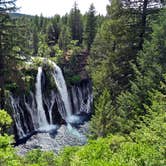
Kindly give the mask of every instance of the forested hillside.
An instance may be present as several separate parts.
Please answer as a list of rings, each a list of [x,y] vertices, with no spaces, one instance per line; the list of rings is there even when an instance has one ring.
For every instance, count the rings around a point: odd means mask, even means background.
[[[106,16],[96,15],[95,4],[91,5],[85,14],[81,14],[79,7],[75,2],[69,14],[64,16],[56,15],[54,17],[48,18],[41,16],[34,16],[11,14],[16,11],[15,0],[6,1],[2,0],[0,3],[0,166],[57,166],[75,166],[79,165],[84,166],[166,166],[166,47],[166,15],[165,0],[110,0],[110,4],[106,8],[107,12]],[[20,104],[23,108],[27,106],[28,94],[33,92],[38,87],[34,76],[39,76],[39,66],[42,66],[45,79],[40,77],[41,84],[46,90],[42,96],[51,93],[51,88],[58,89],[58,84],[55,86],[52,79],[46,71],[52,72],[52,65],[56,68],[54,63],[58,64],[62,70],[67,86],[74,97],[72,89],[75,86],[79,93],[79,86],[81,86],[83,93],[81,94],[89,95],[90,88],[85,91],[83,81],[89,85],[88,81],[92,82],[93,88],[93,107],[90,113],[89,130],[87,134],[88,142],[82,146],[70,146],[63,149],[56,154],[50,151],[44,152],[39,148],[30,151],[24,156],[17,155],[17,150],[14,146],[14,129],[18,127],[10,105],[11,94],[15,97],[25,94],[25,104]],[[54,115],[60,124],[71,123],[63,117],[61,113]],[[22,129],[30,130],[30,127],[24,123]],[[81,103],[76,99],[72,101],[72,105],[75,109],[75,102]],[[18,103],[21,116],[23,122],[24,116]],[[85,99],[84,104],[88,104],[90,96]],[[46,65],[47,61],[53,63]],[[15,138],[20,136],[16,134]],[[49,120],[51,125],[51,117]]]

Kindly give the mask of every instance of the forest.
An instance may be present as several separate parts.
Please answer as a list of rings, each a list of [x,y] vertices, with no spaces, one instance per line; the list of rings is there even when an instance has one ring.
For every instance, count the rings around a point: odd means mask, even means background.
[[[106,8],[107,14],[104,16],[96,13],[95,4],[91,4],[86,13],[82,15],[76,1],[68,14],[61,16],[57,14],[53,17],[35,16],[19,14],[17,12],[16,0],[0,0],[0,166],[119,166],[166,166],[166,160],[166,43],[166,0],[109,0],[109,4]],[[73,125],[73,123],[77,123],[78,117],[88,118],[88,130],[85,134],[87,138],[87,142],[80,145],[65,146],[56,153],[53,151],[45,151],[37,147],[30,149],[26,154],[22,155],[18,154],[17,149],[17,142],[26,136],[31,139],[29,135],[44,124],[52,127],[54,123],[61,125]],[[66,102],[68,96],[68,92],[71,99],[71,103]],[[61,96],[65,95],[65,99]],[[57,103],[53,103],[56,99]],[[52,112],[48,112],[51,108]],[[40,118],[36,117],[40,114]],[[56,92],[52,91],[53,88]]]

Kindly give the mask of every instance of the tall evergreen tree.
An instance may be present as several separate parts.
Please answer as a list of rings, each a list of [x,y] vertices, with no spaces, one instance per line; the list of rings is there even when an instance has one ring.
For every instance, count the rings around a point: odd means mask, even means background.
[[[129,81],[132,75],[132,70],[130,66],[130,62],[136,57],[135,43],[137,43],[137,37],[136,39],[137,34],[135,28],[131,25],[131,21],[133,21],[133,19],[126,9],[122,5],[121,0],[112,0],[111,6],[108,8],[108,12],[107,19],[103,23],[97,34],[92,47],[89,62],[89,67],[94,83],[95,88],[100,92],[103,88],[103,87],[107,87],[112,93],[112,97],[114,98],[123,90],[127,89],[129,86]],[[105,73],[98,77],[96,75],[98,74],[97,70],[101,71],[105,71]]]
[[[151,40],[150,41],[146,40],[143,46],[143,50],[139,52],[137,60],[137,65],[133,65],[135,73],[135,78],[132,82],[130,90],[126,92],[121,94],[118,98],[118,112],[123,112],[123,118],[128,119],[128,121],[132,122],[131,124],[127,123],[128,128],[130,131],[138,126],[135,125],[143,118],[141,117],[147,115],[146,107],[150,105],[152,103],[151,102],[148,97],[149,93],[153,91],[155,88],[155,90],[160,88],[160,83],[163,79],[163,76],[166,72],[165,66],[166,64],[166,60],[165,56],[166,52],[165,38],[166,34],[165,30],[166,26],[165,15],[166,17],[166,11],[163,11],[158,18],[158,22],[157,20],[153,25],[153,32],[151,36]]]
[[[60,35],[58,41],[58,42],[60,49],[65,50],[63,51],[67,51],[68,46],[70,43],[71,39],[71,35],[68,27],[64,25],[61,29]]]
[[[60,33],[60,28],[61,30],[60,25],[60,17],[61,16],[57,15],[52,18],[54,19],[51,19],[51,23],[48,25],[47,32],[47,42],[49,46],[53,46],[58,43],[58,41]]]
[[[153,15],[153,18],[151,19],[154,19],[154,14],[158,13],[159,9],[164,6],[164,1],[160,0],[135,0],[131,1],[127,0],[121,0],[124,6],[125,7],[129,9],[130,9],[131,14],[137,18],[136,24],[137,26],[137,31],[139,32],[138,36],[139,40],[138,45],[138,50],[142,50],[143,46],[144,40],[147,36],[147,35],[151,33],[149,33],[150,28],[149,25],[149,16]]]
[[[0,3],[0,108],[4,108],[5,101],[4,97],[5,97],[4,91],[5,85],[5,79],[6,65],[8,57],[9,57],[12,50],[12,31],[14,27],[10,18],[9,13],[9,12],[17,10],[15,4],[16,0],[11,0],[9,1],[5,0],[1,0]]]
[[[77,43],[80,44],[82,43],[83,33],[83,29],[82,16],[79,9],[78,8],[77,4],[75,1],[74,6],[71,11],[69,17],[69,26],[71,30],[71,31],[72,40],[76,40],[80,41]]]
[[[38,27],[34,26],[32,34],[33,36],[33,40],[32,38],[33,42],[32,40],[33,44],[32,42],[33,46],[33,55],[36,56],[38,52],[39,36],[38,38],[38,35],[37,28]]]
[[[96,25],[97,27],[97,19],[95,15],[96,11],[95,12],[95,8],[93,4],[91,4],[89,10],[87,14],[85,29],[84,34],[84,41],[88,50],[90,50],[92,44],[94,40],[96,33],[97,29]]]
[[[103,137],[107,136],[110,132],[112,128],[111,129],[111,124],[113,119],[112,118],[115,110],[112,104],[110,95],[108,90],[106,88],[99,97],[95,104],[95,115],[92,116],[90,127],[90,130],[93,138],[102,137]]]

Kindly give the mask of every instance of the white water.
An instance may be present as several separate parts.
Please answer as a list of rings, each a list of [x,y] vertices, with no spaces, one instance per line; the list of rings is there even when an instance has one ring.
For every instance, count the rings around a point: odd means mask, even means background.
[[[64,79],[63,74],[60,68],[53,62],[48,60],[47,62],[53,65],[54,72],[52,74],[57,87],[58,93],[56,93],[53,89],[47,98],[42,91],[42,81],[44,78],[42,79],[43,72],[42,67],[38,67],[38,72],[36,78],[35,89],[36,89],[35,93],[31,92],[29,97],[24,97],[22,101],[20,97],[16,98],[11,97],[11,102],[14,112],[14,119],[18,133],[18,137],[21,138],[25,137],[29,133],[34,130],[37,131],[48,131],[56,129],[58,127],[54,123],[55,119],[53,115],[54,113],[54,104],[57,103],[58,110],[64,120],[67,122],[68,130],[76,136],[81,137],[78,131],[69,124],[72,123],[81,123],[82,121],[80,118],[79,113],[84,112],[89,113],[91,109],[91,105],[93,98],[89,86],[82,86],[84,87],[75,86],[71,88],[71,96],[71,100],[67,89],[66,83]],[[47,121],[46,112],[49,117],[50,122]],[[48,109],[44,110],[44,104],[45,104]],[[72,114],[72,103],[74,112]],[[29,119],[31,122],[27,123]],[[72,99],[73,102],[71,103]]]
[[[42,71],[42,67],[39,67],[38,70],[37,78],[35,86],[36,86],[36,94],[35,98],[36,96],[37,108],[37,115],[39,128],[42,128],[49,125],[47,121],[45,111],[43,107],[42,91],[41,85]]]
[[[51,124],[53,124],[53,120],[52,113],[53,108],[56,98],[56,97],[53,91],[51,91],[51,99],[49,111],[50,123]]]
[[[18,101],[17,101],[11,96],[10,95],[11,103],[13,108],[14,114],[13,113],[15,123],[18,133],[19,138],[22,138],[26,136],[26,135],[22,127],[20,114],[17,107],[18,107]]]
[[[27,103],[24,95],[24,101],[26,109],[30,115],[30,117],[31,117],[34,129],[34,130],[38,130],[36,129],[40,126],[38,126],[37,116],[37,112],[35,103],[35,99],[33,98],[35,98],[33,93],[30,91],[30,95],[32,99],[32,103],[30,105],[28,102]]]
[[[53,62],[52,63],[54,67],[54,70],[53,77],[57,86],[57,88],[60,94],[62,101],[63,101],[66,113],[66,121],[72,114],[71,107],[68,93],[66,83],[63,76],[61,69]]]

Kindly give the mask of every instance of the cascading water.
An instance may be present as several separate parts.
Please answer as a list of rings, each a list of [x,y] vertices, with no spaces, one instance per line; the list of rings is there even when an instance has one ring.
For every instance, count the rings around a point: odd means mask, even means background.
[[[18,109],[19,101],[14,99],[12,96],[10,96],[11,102],[13,109],[14,113],[13,116],[17,130],[18,136],[21,138],[26,136],[26,135],[23,129],[21,122],[21,114]]]
[[[53,109],[56,99],[56,95],[54,91],[52,89],[51,93],[48,98],[44,98],[44,103],[46,104],[49,116],[50,124],[51,126],[53,123],[53,118],[52,113]]]
[[[54,67],[54,70],[53,77],[56,83],[58,91],[59,91],[62,101],[63,101],[66,113],[66,119],[70,117],[72,115],[71,106],[68,93],[66,84],[61,70],[53,61],[52,63]]]
[[[36,94],[35,98],[36,96],[37,108],[37,115],[39,128],[41,128],[45,127],[49,125],[47,121],[47,120],[44,108],[43,107],[42,91],[41,83],[42,75],[42,67],[39,67],[38,70],[37,78],[36,82],[37,80],[35,87],[36,85]]]
[[[54,70],[53,77],[55,81],[56,85],[62,100],[65,108],[66,115],[65,119],[67,123],[67,127],[69,131],[70,132],[77,136],[77,137],[82,138],[84,137],[75,129],[70,125],[70,122],[77,121],[79,121],[79,118],[77,116],[73,116],[72,113],[71,107],[71,103],[70,101],[68,92],[65,80],[63,76],[62,71],[59,66],[57,66],[53,61],[52,63],[54,67]]]
[[[16,95],[11,95],[11,101],[11,105],[13,109],[13,116],[15,124],[17,131],[17,135],[18,139],[25,137],[35,131],[49,131],[57,128],[57,125],[67,123],[67,127],[69,131],[75,135],[79,136],[79,132],[77,132],[77,129],[74,129],[71,124],[78,124],[83,121],[80,114],[84,113],[85,114],[89,114],[91,110],[92,102],[93,99],[90,81],[85,81],[77,85],[72,86],[68,90],[64,79],[63,74],[59,66],[57,66],[54,62],[47,60],[53,67],[53,73],[50,73],[54,80],[56,85],[57,89],[49,89],[47,82],[48,80],[44,72],[42,67],[38,67],[38,70],[36,78],[35,89],[35,93],[32,91],[30,91],[29,95],[23,95],[19,97],[12,97]]]
[[[35,101],[35,97],[33,93],[31,92],[30,91],[30,95],[32,103],[31,104],[26,101],[25,97],[24,95],[24,99],[25,107],[29,114],[32,120],[32,125],[33,123],[34,130],[37,130],[39,126],[38,124],[38,120],[36,119],[38,119],[37,115],[38,117],[37,112]]]

